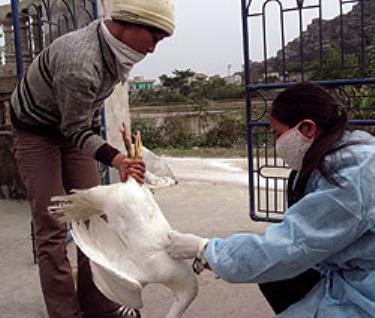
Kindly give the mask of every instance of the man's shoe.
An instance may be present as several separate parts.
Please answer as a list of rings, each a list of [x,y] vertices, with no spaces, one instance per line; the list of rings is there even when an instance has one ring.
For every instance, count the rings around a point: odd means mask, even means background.
[[[121,306],[111,312],[108,312],[100,314],[83,313],[82,316],[84,318],[141,318],[141,314],[139,310],[137,309],[124,306]]]
[[[122,317],[123,318],[130,317],[137,318],[141,318],[141,314],[139,310],[137,309],[124,306],[121,306],[112,313],[115,316],[108,316],[108,318],[113,318],[117,317],[118,318]]]

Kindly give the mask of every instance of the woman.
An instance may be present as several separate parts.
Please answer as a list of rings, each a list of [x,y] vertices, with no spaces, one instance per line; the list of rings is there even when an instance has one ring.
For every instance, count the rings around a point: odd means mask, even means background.
[[[307,290],[302,290],[297,296],[278,307],[278,317],[341,317],[375,317],[375,195],[375,138],[364,131],[347,131],[348,118],[345,111],[322,87],[309,83],[301,83],[288,88],[275,99],[270,114],[270,124],[275,135],[277,153],[294,170],[299,172],[291,190],[291,200],[293,204],[285,213],[283,222],[269,226],[264,235],[239,234],[223,239],[216,238],[209,240],[190,234],[170,233],[167,249],[173,258],[197,258],[224,280],[235,283],[267,283],[264,288],[269,291],[281,281],[299,277],[303,285],[307,278]],[[294,293],[293,289],[285,288],[284,294]]]

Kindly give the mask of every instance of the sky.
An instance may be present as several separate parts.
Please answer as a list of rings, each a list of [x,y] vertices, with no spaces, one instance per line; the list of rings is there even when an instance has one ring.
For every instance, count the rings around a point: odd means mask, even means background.
[[[170,75],[174,69],[183,70],[189,68],[194,71],[212,75],[218,74],[222,76],[228,75],[228,71],[231,73],[242,70],[243,60],[243,51],[241,5],[241,0],[174,0],[176,15],[176,28],[175,33],[172,37],[160,42],[154,53],[150,55],[143,61],[133,68],[132,75],[155,79],[164,74]],[[281,46],[277,30],[280,23],[279,18],[277,1],[270,1],[266,11],[267,19],[267,27],[268,57],[274,55]],[[263,60],[262,30],[260,18],[254,18],[249,26],[251,43],[251,59],[255,61]],[[286,36],[287,42],[298,36],[298,15],[290,13],[285,15]],[[339,0],[322,0],[323,19],[330,19],[339,14]],[[304,29],[318,13],[318,9],[312,9],[304,14]],[[251,12],[258,12],[266,0],[252,0],[251,7]],[[295,6],[297,0],[281,0],[285,8]],[[305,5],[316,5],[320,0],[305,0]],[[353,4],[346,4],[343,8],[345,12],[350,10]],[[232,66],[228,69],[228,65]]]
[[[136,66],[133,71],[133,75],[143,75],[149,78],[156,78],[164,73],[169,74],[175,69],[190,69],[197,72],[202,72],[208,75],[220,74],[224,76],[227,72],[228,64],[232,64],[232,69],[237,70],[241,68],[242,48],[241,32],[242,28],[240,4],[240,0],[174,0],[176,15],[176,28],[173,36],[160,42],[154,53]]]
[[[163,74],[171,75],[174,69],[183,70],[190,69],[196,72],[201,72],[211,76],[217,74],[224,76],[230,73],[242,70],[243,58],[242,24],[241,15],[241,0],[171,0],[174,4],[176,25],[175,34],[159,43],[154,53],[149,55],[132,70],[131,77],[138,76],[143,76],[148,79],[156,79]],[[267,52],[268,57],[275,55],[280,47],[278,1],[274,0],[269,0],[266,8],[267,28],[266,36],[268,45]],[[250,56],[252,61],[261,61],[264,57],[263,52],[261,19],[253,18],[249,26],[250,34]],[[286,13],[284,22],[286,42],[293,40],[298,34],[298,17],[296,13]],[[339,14],[339,0],[322,0],[323,19],[330,19]],[[304,29],[318,13],[318,9],[304,10],[303,23]],[[259,12],[266,0],[252,0],[249,12]],[[286,9],[295,5],[297,0],[279,0]],[[316,5],[320,0],[304,0],[305,5]],[[353,4],[345,4],[344,12],[349,11]],[[0,4],[8,2],[10,0],[0,0]]]

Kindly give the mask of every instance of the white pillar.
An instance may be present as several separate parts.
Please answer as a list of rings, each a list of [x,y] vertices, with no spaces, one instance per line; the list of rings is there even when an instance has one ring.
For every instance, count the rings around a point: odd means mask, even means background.
[[[106,131],[107,135],[107,139],[108,143],[120,150],[125,152],[125,148],[123,144],[122,138],[119,130],[122,126],[122,122],[126,122],[125,123],[129,130],[130,128],[129,98],[128,91],[128,86],[126,82],[123,86],[121,83],[116,86],[114,91],[110,97],[105,100]],[[99,16],[109,16],[111,11],[112,0],[100,0],[98,3]],[[119,181],[117,172],[113,169],[111,169],[110,174],[110,181],[111,183]]]
[[[122,128],[122,123],[124,122],[127,128],[130,129],[130,122],[129,103],[127,83],[123,85],[121,84],[117,85],[114,91],[110,97],[106,99],[105,103],[106,125],[107,139],[109,143],[117,148],[125,153],[125,146],[124,148],[122,137],[120,133],[120,128]]]

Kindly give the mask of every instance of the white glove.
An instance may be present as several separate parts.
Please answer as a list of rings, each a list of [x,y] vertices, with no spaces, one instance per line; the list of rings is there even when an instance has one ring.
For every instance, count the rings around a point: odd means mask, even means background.
[[[196,257],[200,259],[202,258],[204,250],[209,240],[205,238],[200,237],[193,234],[186,234],[175,231],[173,231],[168,234],[168,241],[166,247],[167,252],[172,258],[177,259],[192,259]]]

